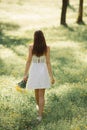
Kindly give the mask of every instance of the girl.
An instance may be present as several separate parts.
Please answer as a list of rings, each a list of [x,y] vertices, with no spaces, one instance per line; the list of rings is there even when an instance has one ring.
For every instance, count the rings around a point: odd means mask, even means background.
[[[35,91],[35,96],[38,109],[38,114],[40,115],[36,118],[40,121],[42,120],[42,116],[44,107],[45,100],[44,97],[45,93],[45,89],[50,87],[50,83],[54,84],[53,83],[55,82],[53,76],[51,67],[50,58],[50,47],[47,46],[46,43],[44,35],[42,31],[39,30],[34,33],[34,40],[33,45],[29,46],[29,53],[28,58],[26,64],[24,76],[23,80],[26,80],[27,80],[27,86],[28,89],[34,89]],[[29,72],[29,77],[28,74],[28,70]],[[27,79],[27,75],[28,77],[28,81]]]

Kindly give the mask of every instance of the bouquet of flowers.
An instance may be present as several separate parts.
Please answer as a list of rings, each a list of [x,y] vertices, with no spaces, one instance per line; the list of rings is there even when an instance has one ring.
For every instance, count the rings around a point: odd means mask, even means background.
[[[22,92],[27,90],[25,89],[26,87],[27,80],[21,80],[21,81],[17,83],[16,90]]]

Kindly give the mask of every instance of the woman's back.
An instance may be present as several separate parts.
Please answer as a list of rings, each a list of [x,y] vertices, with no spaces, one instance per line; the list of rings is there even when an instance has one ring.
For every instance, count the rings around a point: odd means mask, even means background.
[[[39,57],[38,57],[35,55],[33,55],[32,58],[32,62],[35,63],[45,63],[46,62],[46,58],[45,55],[43,55]]]

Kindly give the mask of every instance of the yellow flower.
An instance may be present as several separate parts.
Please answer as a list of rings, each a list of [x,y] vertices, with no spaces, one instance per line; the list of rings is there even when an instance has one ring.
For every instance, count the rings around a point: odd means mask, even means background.
[[[21,86],[17,86],[15,87],[17,91],[22,92],[27,92],[25,89],[21,88],[19,87]]]
[[[16,90],[21,92],[23,90],[18,86],[16,86]]]

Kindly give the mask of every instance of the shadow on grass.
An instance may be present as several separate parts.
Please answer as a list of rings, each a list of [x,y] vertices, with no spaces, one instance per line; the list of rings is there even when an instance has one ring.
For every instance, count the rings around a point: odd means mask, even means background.
[[[32,130],[34,128],[38,127],[38,124],[39,126],[41,122],[40,122],[36,120],[32,120],[27,122],[25,121],[26,122],[22,123],[22,126],[20,123],[19,130]],[[24,127],[23,125],[24,123]]]
[[[52,27],[53,28],[46,29],[49,37],[47,38],[51,37],[51,40],[54,41],[60,40],[63,41],[71,40],[72,41],[83,42],[87,42],[87,32],[86,34],[87,30],[87,25],[77,25],[77,24],[73,26],[68,26],[70,25],[66,26]]]
[[[67,29],[68,29],[68,33],[70,33],[70,35],[66,35],[66,38],[72,40],[73,41],[82,42],[86,42],[87,40],[87,34],[86,36],[87,28],[86,29],[87,25],[83,22],[84,23],[79,24],[79,26],[72,27],[68,26]]]
[[[68,7],[75,12],[77,10],[74,8],[75,7],[69,4]]]
[[[46,29],[43,29],[46,31],[47,35],[47,42],[52,43],[52,42],[55,43],[59,41],[59,42],[62,41],[66,42],[69,41],[81,43],[78,45],[83,45],[80,47],[84,47],[85,50],[87,47],[87,43],[86,45],[87,41],[87,25],[80,25],[74,24],[73,26],[69,26],[69,25],[65,27],[66,26],[62,26],[62,25],[58,27],[54,27]]]
[[[26,43],[27,42],[32,40],[28,38],[21,38],[17,36],[16,37],[10,36],[5,33],[5,31],[10,31],[8,30],[12,31],[10,30],[14,31],[19,29],[21,27],[19,25],[10,23],[6,23],[0,22],[0,44],[1,44],[7,47],[11,48],[11,46],[21,45],[25,45]]]
[[[87,48],[87,43],[86,45],[87,41],[87,26],[84,21],[80,23],[78,23],[79,25],[75,27],[71,27],[69,26],[66,28],[67,32],[65,35],[66,39],[66,40],[70,40],[76,42],[80,42],[82,46],[84,49],[85,51]]]
[[[0,22],[0,30],[4,30],[2,31],[9,30],[16,30],[20,28],[20,26],[16,24],[12,23],[10,23]]]
[[[6,66],[3,60],[0,58],[0,75],[6,74],[7,70]]]
[[[78,21],[80,22],[76,21],[77,24],[80,25],[86,25],[84,21]]]

